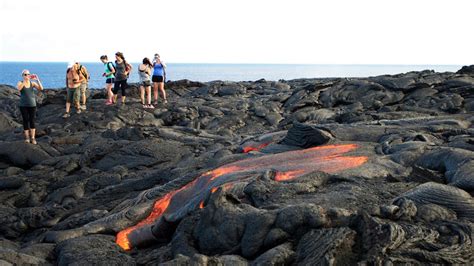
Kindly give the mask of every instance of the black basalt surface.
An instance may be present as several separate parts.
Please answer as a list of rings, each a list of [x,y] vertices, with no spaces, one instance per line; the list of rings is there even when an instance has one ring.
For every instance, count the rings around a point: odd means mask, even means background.
[[[455,73],[415,72],[366,78],[343,78],[242,82],[215,81],[202,83],[185,80],[168,82],[169,104],[159,103],[155,109],[143,109],[138,100],[138,88],[132,84],[126,105],[104,106],[104,91],[90,90],[87,111],[64,118],[65,89],[47,90],[38,96],[37,129],[38,145],[27,144],[22,141],[21,117],[18,109],[19,93],[12,87],[0,84],[0,264],[119,265],[184,265],[303,265],[474,264],[474,71],[471,65]],[[132,249],[124,250],[115,242],[117,233],[140,222],[149,215],[155,202],[215,169],[244,164],[234,162],[287,152],[295,152],[326,145],[356,147],[345,156],[363,161],[351,167],[336,160],[312,172],[282,181],[278,171],[283,165],[263,169],[226,173],[229,183],[213,181],[220,187],[182,203],[175,213],[167,213],[131,235]],[[333,161],[337,154],[320,158]]]

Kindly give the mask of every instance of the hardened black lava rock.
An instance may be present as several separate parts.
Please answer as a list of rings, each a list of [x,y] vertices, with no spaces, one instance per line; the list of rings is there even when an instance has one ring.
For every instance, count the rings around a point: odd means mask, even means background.
[[[287,81],[197,82],[186,80],[167,82],[168,103],[159,102],[155,109],[144,109],[138,99],[138,85],[132,84],[126,104],[104,105],[104,91],[90,89],[87,109],[78,115],[73,107],[70,118],[62,118],[65,108],[65,89],[49,89],[39,95],[37,117],[37,145],[23,143],[21,115],[18,108],[19,92],[11,86],[0,85],[0,264],[98,264],[231,265],[408,264],[474,264],[474,192],[474,88],[473,65],[454,73],[427,71],[363,78],[300,79]],[[151,213],[160,219],[150,218],[130,234],[130,250],[123,250],[116,242],[118,233],[145,220]]]

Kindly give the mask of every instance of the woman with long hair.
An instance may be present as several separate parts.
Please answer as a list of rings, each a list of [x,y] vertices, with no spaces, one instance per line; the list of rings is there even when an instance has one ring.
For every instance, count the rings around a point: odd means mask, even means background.
[[[153,66],[149,59],[145,57],[139,67],[140,89],[140,93],[141,101],[143,108],[149,108],[153,109],[154,107],[151,103],[151,70]],[[145,92],[146,90],[146,94],[147,98],[145,102]]]
[[[164,87],[164,82],[166,78],[166,74],[165,70],[166,66],[161,60],[159,54],[155,54],[154,60],[153,63],[153,74],[152,78],[154,91],[154,101],[155,105],[158,104],[158,100],[159,96],[158,93],[158,89],[162,93],[165,105],[167,103],[167,99],[166,94]]]
[[[17,83],[17,88],[20,92],[20,101],[19,106],[23,121],[23,127],[24,131],[25,143],[37,144],[35,136],[36,131],[35,128],[36,106],[36,96],[34,90],[35,89],[39,91],[43,90],[43,87],[37,75],[31,75],[29,70],[24,69],[22,73],[23,80]],[[36,79],[37,83],[32,81]]]
[[[121,90],[122,100],[122,104],[125,104],[126,94],[126,90],[128,86],[127,81],[128,78],[131,71],[131,65],[127,63],[124,56],[122,52],[117,52],[115,55],[116,60],[115,63],[115,81],[113,90],[114,98],[114,103],[117,102],[117,95],[119,90]]]

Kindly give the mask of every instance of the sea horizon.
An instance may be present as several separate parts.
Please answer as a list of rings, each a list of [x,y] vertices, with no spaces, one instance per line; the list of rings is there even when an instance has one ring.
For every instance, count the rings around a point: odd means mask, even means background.
[[[227,81],[253,81],[261,79],[277,81],[281,80],[327,78],[359,78],[383,75],[395,75],[414,71],[433,70],[437,72],[454,72],[460,69],[463,65],[395,64],[297,64],[249,63],[175,63],[169,62],[167,66],[167,80],[173,81],[186,79],[201,82],[206,82],[218,80]],[[0,84],[5,84],[13,86],[19,81],[22,69],[29,69],[31,73],[39,74],[45,88],[65,88],[65,73],[67,66],[67,62],[39,62],[11,61],[0,61]],[[89,69],[91,76],[89,87],[99,89],[104,87],[105,80],[102,76],[104,65],[100,62],[80,62]],[[139,81],[137,69],[140,62],[130,62],[134,68],[128,82],[135,83]]]
[[[467,64],[418,64],[402,63],[404,64],[396,63],[335,63],[259,63],[237,62],[224,63],[222,62],[170,62],[166,61],[165,64],[195,64],[199,65],[202,64],[206,65],[210,64],[215,65],[316,65],[329,66],[334,65],[365,66],[463,66]],[[54,63],[63,63],[67,64],[70,61],[18,61],[0,60],[0,63]],[[95,61],[81,61],[81,63],[96,63],[101,64],[100,60]],[[142,61],[126,61],[138,64]]]

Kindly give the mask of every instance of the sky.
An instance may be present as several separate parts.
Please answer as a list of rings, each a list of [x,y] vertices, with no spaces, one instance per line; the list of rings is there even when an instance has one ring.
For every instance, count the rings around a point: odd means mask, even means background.
[[[154,53],[159,53],[165,62],[180,63],[252,63],[285,64],[396,64],[465,65],[474,63],[474,33],[472,29],[473,0],[438,1],[418,0],[291,0],[172,0],[167,1],[155,0],[75,1],[53,0],[0,0],[0,61],[55,62],[68,62],[73,60],[85,62],[98,62],[100,55],[105,54],[111,58],[116,51],[122,51],[129,62],[139,62],[145,57],[152,57]]]

